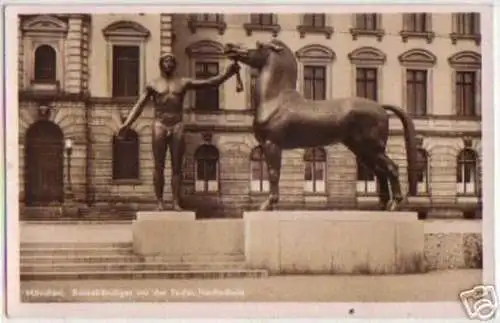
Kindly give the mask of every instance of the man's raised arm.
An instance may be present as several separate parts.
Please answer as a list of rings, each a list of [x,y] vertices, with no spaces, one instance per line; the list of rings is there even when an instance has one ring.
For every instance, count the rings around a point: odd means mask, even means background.
[[[239,72],[240,67],[237,63],[233,63],[221,74],[216,76],[205,79],[185,79],[185,83],[186,89],[194,89],[220,85],[228,79],[235,74]]]

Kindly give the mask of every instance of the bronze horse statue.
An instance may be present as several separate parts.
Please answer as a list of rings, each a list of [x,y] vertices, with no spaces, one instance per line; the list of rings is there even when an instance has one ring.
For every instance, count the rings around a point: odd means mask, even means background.
[[[320,147],[340,143],[344,144],[369,169],[376,175],[378,182],[380,206],[382,210],[395,211],[403,200],[399,178],[398,166],[386,153],[386,146],[389,134],[389,115],[386,110],[393,112],[403,124],[408,166],[409,195],[416,196],[417,184],[417,154],[414,121],[399,107],[379,103],[365,98],[353,97],[319,101],[307,100],[296,90],[297,72],[297,61],[292,50],[281,41],[273,38],[269,43],[257,42],[256,48],[250,49],[229,42],[225,47],[225,54],[229,59],[246,64],[260,73],[257,79],[253,128],[255,137],[262,148],[268,171],[270,186],[269,196],[260,206],[260,210],[271,210],[279,200],[279,184],[281,168],[282,151],[288,149]]]

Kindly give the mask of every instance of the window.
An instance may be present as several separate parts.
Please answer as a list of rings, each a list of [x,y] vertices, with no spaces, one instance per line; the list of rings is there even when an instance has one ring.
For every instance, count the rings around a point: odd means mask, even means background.
[[[298,81],[297,88],[301,90],[303,95],[308,99],[315,100],[322,100],[329,99],[331,95],[331,81],[330,76],[333,62],[336,56],[334,52],[328,47],[317,44],[312,44],[300,48],[296,53],[299,62]]]
[[[244,23],[243,28],[245,29],[248,36],[251,36],[254,31],[260,31],[260,32],[264,31],[271,32],[274,38],[280,32],[281,28],[277,22],[277,16],[274,14],[250,14],[250,19],[249,23]]]
[[[190,59],[190,74],[193,78],[200,79],[205,79],[219,75],[219,71],[224,64],[224,46],[217,42],[210,40],[202,40],[193,43],[187,46],[186,52]],[[224,93],[224,82],[218,86],[207,87],[186,93],[189,106],[199,111],[213,111],[224,108],[224,96],[218,93]]]
[[[456,102],[457,114],[460,116],[475,116],[476,94],[476,73],[473,71],[457,71],[456,74]]]
[[[251,192],[269,192],[269,182],[267,166],[263,152],[262,148],[259,146],[252,150],[250,157],[251,171]]]
[[[218,187],[219,165],[219,154],[218,149],[211,145],[205,144],[200,146],[195,153],[195,179],[196,177],[195,190],[198,192],[217,192],[219,188]]]
[[[382,18],[382,14],[370,13],[364,14],[353,14],[354,21],[353,22],[354,28],[349,29],[354,41],[360,36],[371,36],[376,37],[378,41],[381,41],[384,35],[384,32],[381,27]]]
[[[401,37],[402,35],[403,42],[407,42],[408,38],[423,38],[427,39],[427,43],[431,43],[435,37],[435,33],[432,30],[432,15],[425,13],[415,13],[413,14],[403,14],[403,29],[400,33]]]
[[[467,195],[475,195],[478,193],[477,188],[477,154],[474,150],[466,148],[460,152],[457,158],[457,172],[456,176],[457,188],[457,193]]]
[[[304,38],[307,33],[324,34],[327,39],[330,39],[334,31],[333,27],[327,26],[326,15],[324,14],[314,14],[306,14],[302,15],[302,19],[301,24],[296,27],[299,32],[301,38]]]
[[[406,95],[407,111],[411,114],[415,116],[422,116],[426,115],[427,111],[427,70],[422,70],[408,69],[406,72]]]
[[[34,80],[37,82],[56,82],[56,52],[51,46],[47,45],[41,45],[36,49],[35,54],[35,63]]]
[[[325,14],[304,14],[303,21],[303,25],[310,27],[325,27],[326,23],[325,22]]]
[[[357,193],[364,194],[372,194],[377,192],[377,186],[375,176],[373,172],[369,169],[357,158]]]
[[[145,82],[144,68],[145,60],[145,44],[150,35],[149,30],[136,22],[132,21],[121,20],[112,23],[103,29],[103,35],[107,42],[108,47],[106,51],[107,59],[109,63],[107,67],[108,78],[107,91],[111,97],[137,97],[141,90],[142,86]]]
[[[428,22],[428,14],[422,13],[419,13],[415,14],[405,14],[405,29],[406,31],[417,32],[426,32],[430,30]]]
[[[479,116],[481,112],[481,96],[480,98],[481,77],[480,73],[481,67],[481,54],[471,51],[463,51],[453,54],[448,60],[450,65],[454,71],[454,86],[453,101],[454,113],[459,116],[468,117],[472,117]]]
[[[191,15],[191,19],[200,22],[208,22],[213,23],[222,22],[223,18],[222,14],[215,14],[203,13],[201,14],[195,14]]]
[[[480,24],[480,15],[477,13],[456,13],[456,26],[455,33],[462,35],[472,35],[479,34]]]
[[[251,22],[252,24],[261,25],[273,25],[274,23],[274,15],[272,14],[251,14]]]
[[[417,178],[417,192],[420,194],[425,194],[429,193],[429,173],[430,167],[429,169],[428,155],[427,151],[421,148],[417,150],[418,169]]]
[[[116,136],[113,137],[113,163],[112,176],[113,180],[135,180],[139,179],[139,138],[137,133],[129,128],[122,139]]]
[[[356,70],[356,96],[370,99],[376,101],[378,100],[377,79],[377,68],[373,68],[358,67]]]
[[[325,80],[326,68],[323,66],[315,66],[305,65],[304,68],[304,95],[306,99],[317,100],[326,100],[326,78]]]
[[[356,14],[356,28],[358,29],[365,30],[369,30],[373,31],[378,29],[378,19],[377,14],[373,13],[369,13],[371,14]]]
[[[113,97],[134,97],[139,95],[139,77],[140,60],[139,53],[140,51],[139,46],[127,46],[115,45],[113,48],[113,84],[112,93]]]
[[[196,33],[197,29],[200,28],[217,29],[220,35],[224,34],[225,28],[226,30],[227,25],[224,21],[223,14],[217,14],[202,13],[198,14],[189,14],[188,26],[192,33]]]
[[[20,45],[18,49],[19,61],[19,82],[20,90],[27,89],[34,91],[47,91],[56,92],[60,90],[72,92],[80,92],[80,82],[72,82],[69,84],[65,84],[65,79],[81,79],[81,72],[78,67],[80,63],[77,61],[70,61],[63,64],[64,57],[60,54],[64,52],[69,26],[66,19],[59,19],[58,15],[37,14],[35,15],[19,15],[18,19],[20,24]],[[74,49],[78,51],[81,49]]]
[[[304,181],[304,188],[305,192],[312,193],[324,193],[326,190],[326,151],[322,148],[313,148],[305,150],[304,159],[305,164]]]
[[[364,46],[356,49],[349,53],[348,57],[351,62],[352,66],[353,75],[352,79],[354,83],[353,87],[355,90],[354,96],[363,97],[378,101],[379,99],[379,93],[381,93],[381,83],[380,81],[383,70],[383,66],[386,61],[386,55],[378,49],[373,47]]]
[[[209,87],[202,89],[196,89],[196,95],[195,108],[198,110],[215,110],[219,109],[219,91],[218,87]],[[198,79],[206,79],[215,76],[219,75],[219,64],[216,62],[195,62],[195,77]]]
[[[417,48],[406,51],[398,57],[398,58],[403,67],[405,84],[404,82],[404,104],[405,102],[407,112],[414,116],[424,116],[432,111],[431,107],[432,101],[428,99],[432,96],[428,93],[433,90],[432,83],[432,72],[437,60],[436,56],[427,50]]]

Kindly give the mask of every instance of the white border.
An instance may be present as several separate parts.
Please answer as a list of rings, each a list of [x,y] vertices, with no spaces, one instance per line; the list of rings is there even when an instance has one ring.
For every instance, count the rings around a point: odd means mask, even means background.
[[[116,317],[117,313],[128,318],[149,317],[242,317],[252,318],[263,317],[346,317],[347,309],[352,307],[356,308],[355,318],[435,318],[439,317],[459,318],[465,318],[463,310],[459,303],[341,303],[228,303],[187,304],[183,303],[139,304],[25,304],[19,303],[19,264],[18,245],[19,239],[18,208],[18,117],[17,46],[6,46],[6,69],[7,73],[5,111],[6,133],[6,201],[14,201],[8,204],[6,227],[8,239],[7,287],[9,291],[8,308],[8,316],[24,317],[59,316],[57,317],[78,316],[87,318],[96,317]],[[483,118],[482,123],[483,129],[482,138],[483,152],[491,152],[493,148],[494,129],[491,113],[498,109],[493,109],[492,94],[492,54],[492,28],[488,28],[492,23],[492,9],[481,5],[491,1],[471,0],[462,2],[473,5],[461,6],[460,11],[479,9],[482,15],[482,52],[484,71],[482,75]],[[493,191],[493,176],[488,176],[493,169],[492,154],[483,156],[485,176],[483,176],[484,194],[483,199],[484,279],[485,283],[492,283],[494,278],[493,242],[493,199],[491,195]],[[153,12],[164,11],[179,12],[200,12],[214,10],[215,6],[200,6],[201,1],[182,1],[187,4],[183,6],[126,6],[109,5],[91,8],[92,13]],[[6,26],[16,26],[16,17],[17,13],[90,12],[89,8],[81,5],[69,5],[62,1],[52,0],[51,4],[64,3],[64,7],[32,5],[6,8]],[[259,6],[230,6],[231,1],[218,1],[227,13],[268,11],[275,12],[297,12],[313,10],[312,5],[292,6],[289,0],[286,6],[265,5],[269,1],[252,1]],[[374,11],[374,3],[366,1],[364,5],[356,6],[349,4],[338,6],[324,6],[329,2],[315,1],[324,4],[318,7],[321,11],[352,12]],[[395,11],[399,12],[422,9],[422,5],[418,6],[384,4],[384,6],[376,6],[376,11],[382,12]],[[455,7],[439,6],[428,7],[431,1],[424,1],[429,4],[424,6],[427,12],[448,12],[458,7],[454,1]],[[17,31],[7,27],[5,44],[17,44]],[[112,1],[124,5],[125,1]],[[495,63],[497,75],[500,71]],[[495,8],[498,16],[500,10]],[[495,103],[500,104],[498,98]]]

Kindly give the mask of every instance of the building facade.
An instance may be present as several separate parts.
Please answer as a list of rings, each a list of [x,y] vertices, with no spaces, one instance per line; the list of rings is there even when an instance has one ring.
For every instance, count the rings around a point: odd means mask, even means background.
[[[31,15],[19,17],[19,138],[21,219],[42,217],[42,210],[58,209],[68,205],[76,206],[80,217],[100,217],[124,218],[133,216],[134,210],[152,207],[154,200],[151,142],[152,107],[148,105],[125,139],[117,139],[116,132],[148,81],[159,76],[158,61],[162,53],[173,52],[178,59],[180,75],[202,78],[221,73],[230,62],[221,55],[226,42],[239,42],[251,47],[259,40],[266,41],[273,37],[281,39],[295,51],[299,65],[298,90],[308,99],[321,100],[350,96],[361,96],[402,107],[413,116],[418,135],[420,166],[418,196],[409,199],[407,208],[418,211],[421,217],[481,217],[481,41],[479,13],[421,13],[415,14],[369,13],[364,14],[128,14]],[[186,149],[183,178],[184,205],[202,217],[238,217],[245,210],[255,208],[266,196],[269,186],[264,162],[251,129],[252,90],[255,73],[243,66],[244,92],[236,92],[236,78],[231,78],[219,88],[188,93],[185,101]],[[373,176],[357,163],[355,156],[341,144],[308,150],[298,149],[283,152],[280,208],[309,209],[371,209],[377,207],[377,186]],[[407,187],[406,155],[401,122],[391,116],[388,154],[399,166],[403,190]],[[167,161],[165,199],[171,201],[169,181],[170,167]]]

